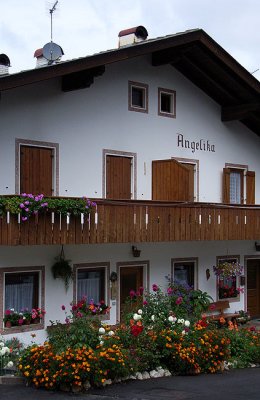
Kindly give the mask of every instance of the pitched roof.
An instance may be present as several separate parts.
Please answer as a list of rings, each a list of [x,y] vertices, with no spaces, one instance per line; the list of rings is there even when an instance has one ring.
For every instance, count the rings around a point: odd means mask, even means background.
[[[222,121],[239,120],[251,130],[260,136],[260,82],[242,66],[204,31],[200,29],[195,29],[171,35],[152,39],[115,49],[110,50],[44,67],[0,77],[0,91],[54,78],[59,77],[67,80],[71,78],[80,80],[84,73],[93,78],[104,71],[106,65],[144,55],[150,54],[153,66],[169,64],[174,67],[219,104],[222,108]],[[80,83],[75,89],[81,88]]]

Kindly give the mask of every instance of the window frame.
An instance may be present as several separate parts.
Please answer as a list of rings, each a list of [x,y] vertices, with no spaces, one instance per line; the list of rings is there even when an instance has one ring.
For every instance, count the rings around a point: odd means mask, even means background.
[[[2,293],[0,300],[0,319],[1,323],[0,328],[0,333],[4,335],[7,334],[11,334],[28,331],[44,329],[44,315],[40,323],[28,325],[16,326],[9,328],[5,328],[3,321],[5,310],[5,275],[7,274],[32,273],[39,273],[38,284],[38,308],[45,309],[45,266],[37,266],[33,267],[16,267],[0,268],[0,293]]]
[[[77,298],[78,289],[77,285],[78,281],[78,271],[81,270],[86,270],[93,271],[103,269],[104,271],[104,298],[98,300],[104,300],[106,305],[110,306],[110,293],[109,288],[110,264],[109,262],[101,262],[99,263],[85,263],[75,264],[73,267],[73,274],[75,278],[73,284],[73,302],[75,303],[78,301]],[[110,319],[107,315],[105,319]]]
[[[172,118],[176,118],[176,92],[175,90],[158,87],[158,115],[160,116]],[[171,100],[171,110],[170,112],[164,111],[163,112],[161,108],[162,100],[161,95],[164,94],[165,94],[170,96]]]
[[[192,257],[190,258],[172,258],[171,261],[171,283],[174,284],[174,270],[175,264],[182,264],[180,263],[186,264],[184,263],[189,264],[193,263],[194,265],[193,277],[194,279],[194,286],[193,286],[195,290],[198,289],[198,258],[196,257]]]
[[[148,95],[149,89],[148,85],[143,83],[132,81],[128,81],[128,109],[129,111],[133,111],[145,113],[148,113]],[[133,104],[132,100],[133,98],[132,93],[132,89],[135,88],[142,90],[143,96],[143,100],[144,106],[142,107],[138,106]]]
[[[221,297],[220,299],[219,292],[219,285],[220,277],[218,276],[216,276],[216,297],[217,301],[222,301],[227,300],[230,302],[236,302],[240,301],[240,293],[239,293],[234,297]],[[217,267],[219,265],[221,261],[224,262],[240,262],[240,257],[237,255],[229,255],[227,256],[217,256],[216,259],[216,263]],[[239,277],[236,277],[235,284],[235,289],[236,291],[239,286]]]

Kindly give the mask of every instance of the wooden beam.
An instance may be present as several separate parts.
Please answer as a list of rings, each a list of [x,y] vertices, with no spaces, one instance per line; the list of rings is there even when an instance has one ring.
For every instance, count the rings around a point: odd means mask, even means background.
[[[101,75],[105,72],[105,66],[101,66],[99,67],[98,67],[69,74],[62,77],[62,91],[66,92],[76,90],[82,89],[90,87],[93,83],[94,82],[94,78]]]
[[[239,105],[222,107],[221,112],[221,118],[223,122],[238,120],[244,119],[245,118],[249,116],[251,112],[259,111],[260,113],[260,103],[253,103],[251,104],[241,104]]]

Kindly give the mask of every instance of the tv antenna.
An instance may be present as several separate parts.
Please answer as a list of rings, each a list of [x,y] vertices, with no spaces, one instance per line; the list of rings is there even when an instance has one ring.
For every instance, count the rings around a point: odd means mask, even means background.
[[[54,40],[52,40],[53,38],[53,14],[56,9],[57,3],[58,5],[58,0],[54,3],[54,4],[52,8],[48,10],[50,11],[49,12],[51,17],[51,42]]]
[[[49,11],[51,18],[51,41],[43,46],[43,55],[49,62],[49,64],[51,64],[55,61],[57,60],[64,54],[62,48],[57,44],[53,42],[53,14],[56,9],[57,3],[58,5],[58,0],[57,0]]]

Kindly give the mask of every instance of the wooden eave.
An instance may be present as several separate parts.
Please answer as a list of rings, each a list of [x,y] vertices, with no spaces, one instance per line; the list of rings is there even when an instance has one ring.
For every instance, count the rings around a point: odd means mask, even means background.
[[[63,84],[70,90],[87,87],[89,82],[104,71],[105,65],[145,55],[151,55],[154,67],[162,65],[170,64],[179,71],[203,91],[217,102],[222,108],[222,120],[226,122],[234,120],[240,121],[260,137],[260,114],[259,110],[260,98],[260,83],[228,53],[209,36],[203,30],[197,29],[174,35],[149,40],[135,44],[81,58],[23,72],[7,76],[0,77],[0,91],[6,90],[62,76]],[[73,77],[77,77],[77,84],[73,87]]]

